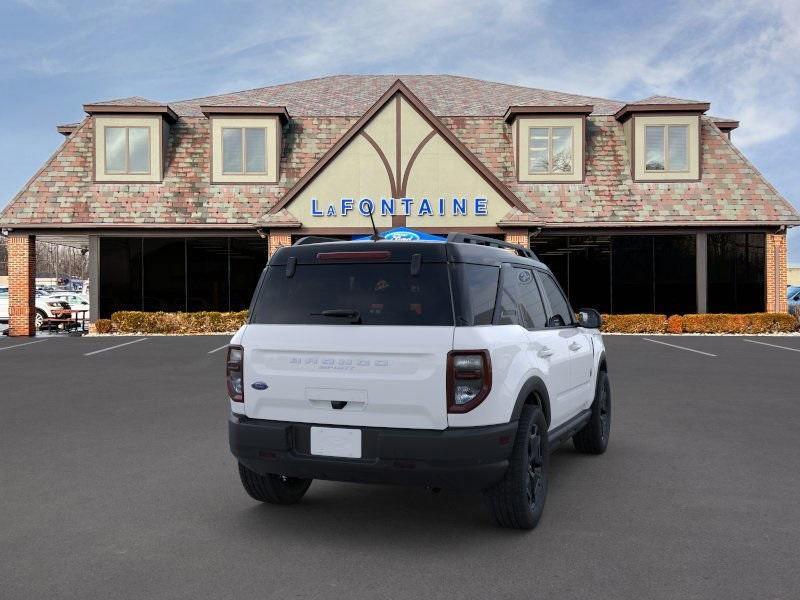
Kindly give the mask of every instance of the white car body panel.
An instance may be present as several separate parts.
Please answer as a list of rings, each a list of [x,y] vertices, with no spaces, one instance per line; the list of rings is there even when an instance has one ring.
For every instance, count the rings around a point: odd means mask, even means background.
[[[442,430],[448,426],[446,407],[446,372],[447,354],[452,348],[454,326],[294,325],[271,325],[249,324],[240,339],[244,350],[244,397],[245,413],[249,418],[321,424]],[[252,388],[254,381],[268,385],[263,391]],[[347,402],[343,408],[334,408],[332,403]]]

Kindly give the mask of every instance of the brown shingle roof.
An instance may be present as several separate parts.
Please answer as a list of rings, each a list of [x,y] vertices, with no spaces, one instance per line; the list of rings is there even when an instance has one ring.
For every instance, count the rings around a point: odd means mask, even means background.
[[[109,100],[89,103],[87,104],[94,105],[123,106],[159,106],[163,103],[153,100],[148,99],[141,97],[136,96],[132,97],[129,97]]]
[[[99,184],[93,182],[93,119],[88,117],[0,215],[0,223],[10,226],[31,225],[60,226],[156,226],[253,227],[261,224],[293,224],[291,215],[282,212],[266,217],[283,196],[359,118],[394,81],[393,76],[338,76],[171,104],[182,116],[171,128],[166,152],[163,184]],[[411,76],[401,78],[464,145],[525,204],[530,213],[510,208],[502,223],[544,223],[551,226],[593,226],[704,224],[710,225],[799,223],[800,216],[713,124],[710,117],[702,117],[702,180],[682,183],[635,183],[630,178],[630,161],[621,124],[611,116],[623,103],[449,76]],[[587,119],[586,182],[575,184],[528,184],[515,181],[511,133],[502,116],[510,104],[543,104],[547,102],[592,103],[596,111]],[[257,102],[287,107],[293,118],[285,127],[278,184],[211,185],[209,176],[210,144],[209,121],[198,112],[200,104]]]
[[[502,116],[511,105],[594,105],[594,114],[613,114],[625,104],[619,101],[486,81],[461,76],[445,75],[336,75],[326,77],[195,99],[170,102],[170,107],[180,116],[201,116],[200,105],[246,105],[285,106],[290,114],[309,116],[360,116],[369,109],[398,78],[412,90],[435,115]]]

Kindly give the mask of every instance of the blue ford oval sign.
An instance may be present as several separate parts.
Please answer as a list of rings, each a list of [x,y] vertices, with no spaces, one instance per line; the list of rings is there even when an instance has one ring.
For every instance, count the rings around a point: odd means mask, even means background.
[[[385,234],[384,239],[390,240],[405,241],[415,241],[420,239],[420,235],[415,232],[411,231],[390,231]]]
[[[264,390],[268,388],[268,386],[265,382],[257,381],[253,383],[252,382],[251,386],[253,389],[260,390]]]

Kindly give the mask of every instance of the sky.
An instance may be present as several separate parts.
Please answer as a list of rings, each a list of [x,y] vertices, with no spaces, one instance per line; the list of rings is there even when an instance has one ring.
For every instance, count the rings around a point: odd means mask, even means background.
[[[588,2],[525,0],[444,2],[436,0],[335,2],[299,0],[284,3],[253,0],[1,0],[0,5],[0,127],[0,207],[5,206],[64,139],[55,130],[56,124],[80,121],[84,103],[128,96],[141,96],[165,102],[341,73],[448,73],[534,87],[631,101],[654,94],[709,101],[712,114],[741,121],[732,139],[783,196],[800,208],[800,56],[800,0],[743,0]],[[789,233],[790,263],[800,264],[800,230]]]

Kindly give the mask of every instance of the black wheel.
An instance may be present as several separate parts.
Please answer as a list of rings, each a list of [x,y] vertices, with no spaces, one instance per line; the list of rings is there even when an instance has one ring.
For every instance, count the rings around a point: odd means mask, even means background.
[[[549,460],[547,424],[543,414],[537,405],[525,405],[521,415],[508,470],[500,482],[484,492],[491,513],[497,524],[503,527],[521,529],[533,529],[538,523],[543,511],[547,493]]]
[[[573,442],[576,449],[582,453],[593,454],[601,454],[605,452],[609,441],[611,422],[611,393],[609,380],[606,372],[599,371],[595,397],[591,409],[591,417],[584,427],[573,436]]]
[[[254,499],[266,503],[286,505],[297,503],[305,494],[313,480],[296,478],[275,474],[260,475],[239,463],[238,468],[242,484],[247,493]]]

